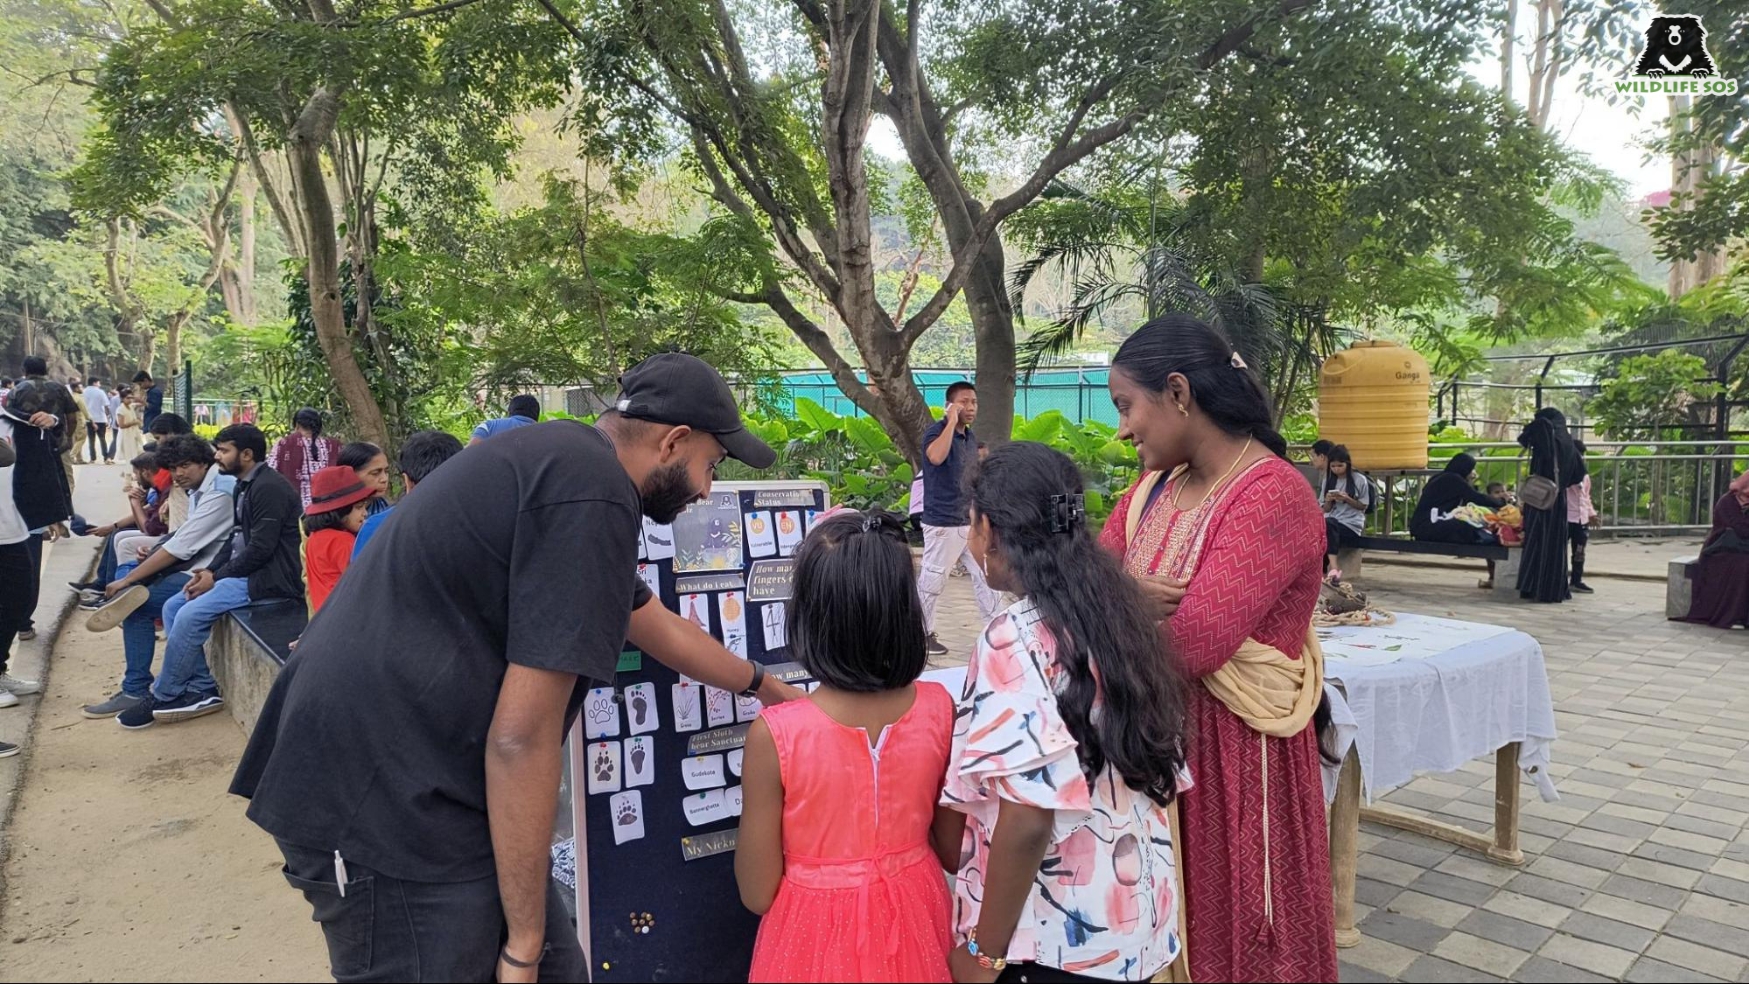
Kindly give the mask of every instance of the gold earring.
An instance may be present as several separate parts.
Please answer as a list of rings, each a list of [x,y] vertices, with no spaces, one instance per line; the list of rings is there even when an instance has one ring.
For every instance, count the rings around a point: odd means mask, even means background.
[[[1187,417],[1189,416],[1188,411],[1185,406],[1181,403],[1176,403],[1177,408],[1181,414]]]

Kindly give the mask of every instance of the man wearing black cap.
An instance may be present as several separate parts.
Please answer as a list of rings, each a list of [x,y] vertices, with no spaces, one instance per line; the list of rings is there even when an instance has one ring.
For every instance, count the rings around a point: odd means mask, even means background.
[[[619,400],[594,428],[559,420],[514,429],[455,456],[406,499],[326,602],[272,689],[231,788],[252,801],[247,815],[279,840],[288,881],[304,893],[326,935],[333,975],[340,980],[588,980],[585,958],[550,885],[549,853],[565,733],[592,681],[611,681],[625,641],[699,682],[774,702],[800,696],[657,602],[635,573],[642,514],[664,524],[709,492],[717,465],[728,455],[759,469],[771,465],[775,452],[745,430],[726,382],[693,356],[655,355],[624,374]]]

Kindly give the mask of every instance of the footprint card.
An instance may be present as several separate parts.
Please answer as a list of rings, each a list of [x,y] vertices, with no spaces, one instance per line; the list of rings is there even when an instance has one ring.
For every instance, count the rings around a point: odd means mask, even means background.
[[[683,777],[687,790],[700,790],[721,787],[726,783],[724,757],[721,753],[688,757],[682,761]]]
[[[742,774],[743,757],[744,749],[735,749],[728,752],[726,758],[727,764],[731,774],[736,777],[740,777]]]
[[[718,614],[725,647],[738,656],[745,659],[749,656],[747,641],[745,597],[740,591],[732,591],[718,595]]]
[[[750,556],[757,558],[776,556],[778,550],[776,536],[771,512],[757,511],[747,514],[745,521],[748,548]]]
[[[645,834],[644,813],[641,792],[633,790],[615,795],[609,800],[609,812],[616,845],[643,838]]]
[[[688,594],[681,597],[680,613],[707,634],[711,633],[711,624],[710,613],[711,604],[710,597],[704,594]]]
[[[661,597],[659,570],[655,563],[646,562],[638,564],[637,571],[638,575],[645,583],[654,597],[660,601]]]
[[[705,687],[706,725],[715,728],[735,723],[734,697],[729,691],[713,687]]]
[[[696,731],[703,727],[702,698],[702,689],[698,684],[682,682],[673,684],[671,688],[674,713],[674,729],[678,732]]]
[[[750,722],[757,718],[762,708],[760,700],[756,697],[750,697],[736,696],[735,700],[736,714],[736,720],[741,723]]]
[[[728,818],[727,805],[723,789],[714,789],[684,797],[682,803],[685,817],[692,826],[697,827]]]
[[[674,537],[672,526],[667,524],[657,524],[647,518],[643,519],[643,533],[648,560],[654,561],[673,558],[675,554]]]
[[[729,816],[738,817],[742,816],[743,800],[742,787],[738,785],[724,789],[725,810]]]
[[[805,527],[807,533],[811,533],[817,524],[821,511],[817,510],[807,510],[805,513]]]
[[[624,688],[624,704],[629,733],[633,735],[644,734],[658,730],[659,724],[655,684],[647,682]]]
[[[623,775],[625,788],[652,785],[655,779],[654,739],[648,736],[636,736],[626,740],[624,744],[625,753]]]
[[[593,688],[586,693],[583,709],[585,724],[585,737],[590,739],[606,737],[617,737],[621,733],[618,708],[615,689],[609,688]]]
[[[587,755],[587,789],[590,794],[618,792],[621,788],[621,744],[617,741],[589,743]]]
[[[773,514],[777,537],[778,554],[785,557],[792,556],[802,540],[805,533],[801,514],[797,512],[786,511]]]

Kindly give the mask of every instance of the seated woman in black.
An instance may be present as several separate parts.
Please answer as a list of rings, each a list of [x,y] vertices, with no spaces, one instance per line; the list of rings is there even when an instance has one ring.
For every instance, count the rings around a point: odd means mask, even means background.
[[[1467,544],[1494,542],[1491,534],[1460,519],[1450,518],[1450,514],[1463,504],[1472,504],[1489,509],[1499,509],[1503,503],[1478,491],[1473,484],[1476,462],[1474,457],[1463,452],[1451,458],[1443,472],[1429,480],[1423,489],[1410,520],[1410,532],[1413,540]]]

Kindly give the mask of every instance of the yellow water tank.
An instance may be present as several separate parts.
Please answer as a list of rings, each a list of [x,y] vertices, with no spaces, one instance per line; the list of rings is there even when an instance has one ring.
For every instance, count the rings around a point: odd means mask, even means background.
[[[1319,382],[1319,437],[1348,447],[1356,469],[1363,471],[1406,469],[1422,469],[1427,467],[1430,377],[1426,360],[1412,349],[1387,341],[1364,341],[1331,356],[1322,366]]]

